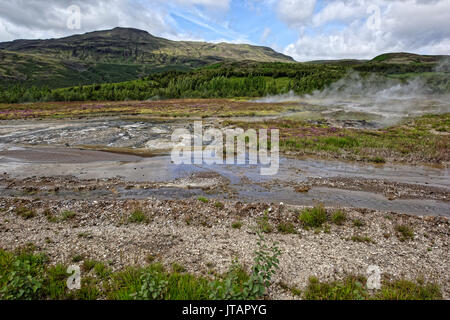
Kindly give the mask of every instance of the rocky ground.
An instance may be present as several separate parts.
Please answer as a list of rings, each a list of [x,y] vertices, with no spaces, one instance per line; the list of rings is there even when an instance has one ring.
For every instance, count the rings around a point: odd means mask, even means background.
[[[50,256],[51,263],[64,262],[69,264],[76,255],[107,262],[116,271],[128,265],[145,264],[149,255],[168,265],[176,262],[184,266],[188,272],[200,275],[225,272],[236,258],[248,268],[252,265],[258,237],[256,233],[264,216],[268,216],[269,232],[264,235],[268,241],[277,241],[282,252],[279,269],[269,290],[269,296],[273,299],[289,299],[294,298],[286,286],[304,289],[311,275],[324,281],[341,279],[350,274],[365,275],[368,265],[379,265],[385,279],[395,279],[404,278],[412,280],[422,278],[440,284],[445,299],[450,299],[449,264],[450,225],[447,218],[413,216],[363,209],[343,209],[348,217],[341,226],[328,221],[324,228],[308,230],[302,227],[297,217],[302,208],[280,204],[247,203],[228,201],[216,202],[211,200],[206,202],[197,199],[165,201],[156,199],[136,200],[46,200],[3,197],[0,201],[0,247],[10,250],[32,243]],[[130,215],[139,208],[147,217],[140,223],[130,223]],[[412,238],[405,239],[395,228],[399,225],[409,226],[413,232]],[[282,223],[291,223],[294,227],[293,233],[283,234],[278,227]],[[241,222],[242,228],[232,227],[233,222]],[[328,208],[329,215],[335,210]]]

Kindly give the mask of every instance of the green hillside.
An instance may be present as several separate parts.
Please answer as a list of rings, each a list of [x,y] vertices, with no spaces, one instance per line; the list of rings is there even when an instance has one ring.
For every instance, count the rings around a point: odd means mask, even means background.
[[[14,82],[30,85],[48,86],[52,88],[83,84],[117,82],[135,79],[153,72],[176,70],[187,70],[227,60],[235,61],[248,60],[263,62],[293,62],[292,58],[276,52],[270,48],[243,44],[233,44],[223,43],[215,44],[200,42],[173,41],[153,36],[145,31],[127,28],[116,28],[111,30],[99,31],[57,39],[41,40],[18,40],[0,43],[0,85],[5,85]]]

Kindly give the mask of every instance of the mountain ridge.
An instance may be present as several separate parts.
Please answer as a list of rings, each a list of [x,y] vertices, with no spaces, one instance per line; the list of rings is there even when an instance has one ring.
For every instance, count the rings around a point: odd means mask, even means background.
[[[154,36],[146,31],[132,28],[117,27],[113,29],[96,31],[60,38],[27,40],[21,39],[0,43],[0,86],[8,86],[12,83],[18,83],[26,85],[47,86],[52,88],[86,84],[129,81],[156,72],[173,70],[186,71],[224,61],[239,61],[246,60],[262,62],[296,62],[290,57],[277,52],[270,48],[245,44],[214,43],[186,41],[175,41]]]
[[[268,47],[256,46],[245,44],[214,43],[190,41],[176,41],[154,36],[146,31],[132,28],[117,27],[113,29],[96,31],[60,38],[28,40],[21,39],[0,43],[0,50],[49,55],[60,58],[72,58],[99,62],[131,62],[148,63],[172,61],[175,56],[182,62],[194,67],[211,62],[227,60],[250,60],[262,62],[295,62],[292,58],[283,54],[279,53]]]

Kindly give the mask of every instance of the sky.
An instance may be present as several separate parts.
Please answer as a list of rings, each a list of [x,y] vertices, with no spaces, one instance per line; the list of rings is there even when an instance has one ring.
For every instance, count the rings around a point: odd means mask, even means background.
[[[8,41],[16,39],[47,39],[118,27],[131,27],[145,30],[154,35],[174,40],[243,43],[266,46],[291,56],[298,61],[351,58],[370,59],[385,52],[410,52],[422,54],[450,54],[450,0],[263,0],[60,0],[0,0],[0,41]]]

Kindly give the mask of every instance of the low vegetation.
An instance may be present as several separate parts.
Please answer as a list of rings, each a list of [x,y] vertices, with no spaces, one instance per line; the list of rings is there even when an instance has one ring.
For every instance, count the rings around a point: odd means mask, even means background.
[[[309,228],[320,228],[328,219],[328,215],[326,209],[321,205],[320,205],[313,208],[309,208],[305,209],[300,213],[298,218],[304,227]]]
[[[138,208],[133,211],[128,219],[128,222],[131,223],[145,223],[149,222],[149,219],[145,212],[141,209]]]
[[[362,161],[383,164],[389,161],[396,161],[400,162],[412,159],[417,162],[430,163],[441,163],[450,160],[450,139],[448,135],[440,133],[450,133],[450,113],[438,115],[426,115],[414,118],[409,118],[396,125],[379,130],[340,128],[334,127],[327,124],[315,124],[307,120],[280,119],[249,123],[241,121],[229,121],[225,124],[248,129],[251,125],[253,129],[262,128],[280,129],[280,151],[294,153],[300,155],[312,155],[327,158],[336,158],[355,161]]]
[[[426,283],[422,280],[412,281],[405,280],[387,281],[383,282],[380,290],[372,292],[365,288],[366,279],[361,276],[349,276],[342,281],[328,282],[320,282],[317,278],[313,277],[309,279],[309,283],[307,288],[303,294],[303,299],[310,300],[435,300],[442,299],[442,294],[439,286],[432,283]]]
[[[347,216],[345,212],[339,209],[338,208],[331,216],[331,220],[334,224],[339,225],[343,225],[347,219]]]
[[[412,240],[414,237],[414,232],[412,227],[411,226],[399,224],[395,226],[395,231],[397,232],[398,238],[402,241]]]
[[[68,290],[66,283],[69,276],[66,265],[49,266],[47,257],[41,253],[36,253],[32,247],[12,252],[0,250],[0,299],[8,300],[51,299],[70,299],[93,300],[102,298],[124,300],[134,299],[141,300],[154,299],[175,300],[240,299],[259,299],[263,298],[274,274],[278,268],[280,251],[276,243],[268,244],[261,234],[255,252],[255,259],[254,264],[249,273],[236,261],[227,273],[213,279],[195,276],[186,272],[186,268],[176,263],[172,265],[171,271],[166,271],[162,265],[153,261],[146,267],[129,267],[121,271],[113,272],[103,263],[95,260],[85,259],[82,264],[82,277],[81,290]]]

